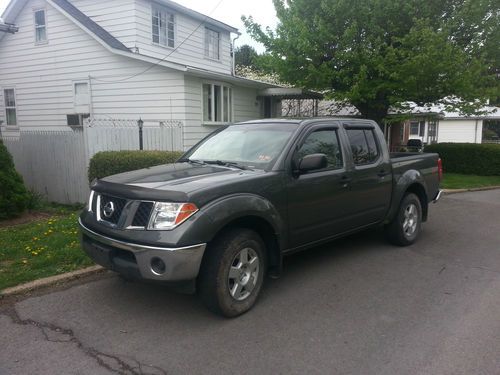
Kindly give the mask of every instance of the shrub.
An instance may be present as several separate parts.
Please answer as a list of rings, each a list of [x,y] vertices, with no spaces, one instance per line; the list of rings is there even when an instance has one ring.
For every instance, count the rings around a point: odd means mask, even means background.
[[[483,144],[461,143],[440,143],[431,145],[425,147],[425,152],[434,152],[439,154],[443,162],[443,168],[445,172],[465,174],[484,175],[482,176],[495,175],[500,175],[500,144]]]
[[[30,196],[25,186],[21,175],[16,171],[12,157],[1,140],[0,141],[0,220],[18,216],[27,208]]]
[[[91,181],[95,178],[101,178],[112,175],[158,165],[172,163],[176,161],[183,153],[175,151],[107,151],[101,152],[94,155],[90,162],[88,173],[89,181]]]

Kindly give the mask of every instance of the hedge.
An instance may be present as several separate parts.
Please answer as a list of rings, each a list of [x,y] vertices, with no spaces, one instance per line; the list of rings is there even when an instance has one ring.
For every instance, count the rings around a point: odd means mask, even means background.
[[[425,152],[434,152],[439,154],[443,162],[443,166],[444,172],[479,175],[487,176],[494,175],[500,175],[500,144],[483,144],[461,143],[440,143],[431,145],[425,147]]]
[[[184,153],[175,151],[106,151],[95,154],[90,161],[88,173],[89,181],[124,172],[175,162]]]
[[[1,140],[0,141],[0,220],[18,216],[28,207],[31,197],[25,186],[21,175],[16,171],[12,157]]]

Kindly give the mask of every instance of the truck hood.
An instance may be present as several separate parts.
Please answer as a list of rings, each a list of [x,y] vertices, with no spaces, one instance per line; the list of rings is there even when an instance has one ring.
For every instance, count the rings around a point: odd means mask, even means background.
[[[213,190],[216,186],[219,191],[227,190],[223,188],[253,177],[266,173],[260,170],[243,170],[235,168],[215,165],[198,165],[186,163],[176,163],[158,166],[110,176],[97,181],[91,186],[94,190],[109,194],[135,199],[152,199],[176,201],[187,201],[194,192],[202,190]]]

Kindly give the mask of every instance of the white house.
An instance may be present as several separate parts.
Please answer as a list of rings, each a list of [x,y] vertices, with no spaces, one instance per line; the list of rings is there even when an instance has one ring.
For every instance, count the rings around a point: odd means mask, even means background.
[[[415,139],[421,140],[423,144],[441,143],[445,142],[458,143],[482,143],[483,128],[486,121],[500,119],[500,108],[490,106],[482,108],[479,115],[465,115],[458,112],[453,112],[447,111],[444,105],[435,105],[420,107],[422,106],[412,105],[410,110],[412,118],[399,124],[392,124],[387,135],[389,139],[391,147],[395,149],[407,144],[408,140]]]
[[[15,33],[0,32],[0,113],[1,131],[4,136],[14,136],[21,131],[68,129],[69,124],[79,124],[86,116],[151,120],[179,120],[183,125],[183,147],[188,148],[221,124],[263,117],[272,117],[280,112],[280,97],[266,95],[266,90],[274,85],[237,77],[233,74],[232,39],[238,35],[238,30],[226,24],[167,0],[12,0],[2,16],[6,24],[14,24],[19,30]]]

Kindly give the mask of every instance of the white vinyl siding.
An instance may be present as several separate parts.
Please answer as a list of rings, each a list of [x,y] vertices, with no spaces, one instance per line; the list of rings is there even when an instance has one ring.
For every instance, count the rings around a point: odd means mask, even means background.
[[[4,89],[4,98],[6,125],[9,126],[17,126],[17,113],[16,104],[15,89],[10,88],[8,89]]]
[[[458,119],[443,119],[439,121],[438,127],[437,142],[470,143],[481,143],[482,139],[482,134],[483,120],[465,119],[462,120]]]
[[[231,37],[229,31],[219,30],[219,59],[214,59],[205,58],[205,26],[210,27],[207,22],[200,26],[200,21],[192,18],[180,12],[175,12],[174,33],[174,49],[168,50],[162,45],[153,42],[152,24],[153,10],[157,7],[160,9],[164,9],[168,12],[170,8],[159,5],[152,6],[150,1],[144,0],[135,0],[135,13],[136,17],[134,25],[129,28],[135,28],[136,38],[134,42],[126,45],[131,48],[137,47],[140,53],[158,59],[165,59],[166,61],[198,68],[219,73],[228,74],[232,74],[232,65],[230,48],[231,42]],[[115,35],[111,30],[108,31]]]
[[[183,120],[186,109],[184,99],[184,73],[161,67],[155,67],[142,74],[152,64],[113,54],[57,10],[41,1],[31,0],[22,10],[16,20],[19,30],[17,34],[6,34],[0,41],[0,84],[0,119],[6,126],[6,112],[4,108],[4,93],[2,89],[15,87],[17,124],[24,130],[70,130],[67,125],[67,114],[75,114],[75,82],[89,82],[88,92],[91,114],[97,117],[123,119],[164,120]],[[45,5],[47,19],[50,20],[50,43],[41,49],[33,44],[33,9],[40,8]],[[87,5],[93,4],[97,6],[96,2],[89,0]],[[122,80],[137,74],[133,79]]]
[[[47,35],[46,14],[45,9],[39,9],[34,11],[35,33],[35,41],[37,44],[44,43],[47,41]]]
[[[163,9],[153,6],[152,9],[152,42],[159,45],[172,48],[175,46],[175,18],[174,14]]]
[[[219,60],[220,56],[220,33],[209,28],[205,28],[205,57],[216,60]]]

